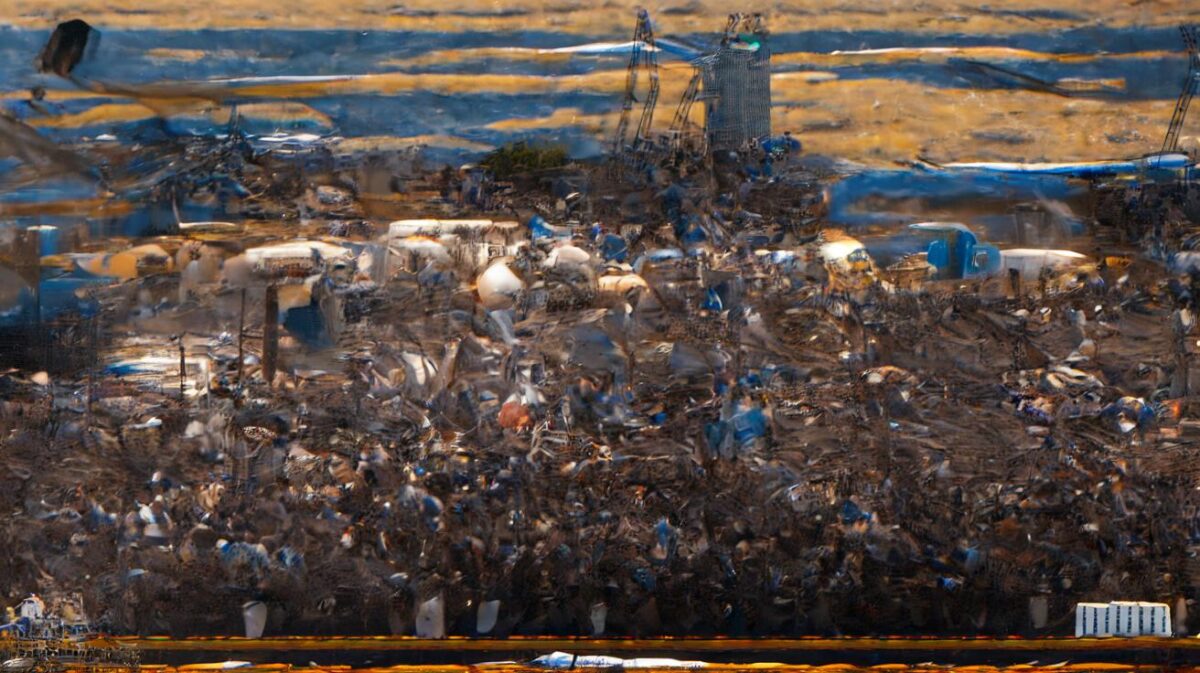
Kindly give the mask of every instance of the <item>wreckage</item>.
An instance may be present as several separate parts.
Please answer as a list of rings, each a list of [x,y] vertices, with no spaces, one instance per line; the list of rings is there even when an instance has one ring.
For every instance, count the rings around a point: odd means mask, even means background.
[[[63,615],[47,613],[45,603],[40,597],[34,595],[25,599],[14,608],[9,608],[9,621],[0,626],[0,656],[4,657],[0,669],[8,673],[59,673],[67,671],[135,673],[140,670],[138,652],[133,648],[99,638],[82,614],[78,599],[62,603],[66,611]]]
[[[844,231],[832,221],[831,186],[854,176],[823,170],[788,142],[740,145],[695,174],[655,160],[639,131],[651,175],[612,177],[611,165],[570,164],[505,181],[476,181],[475,170],[416,172],[382,215],[359,166],[338,164],[316,150],[302,156],[257,153],[249,136],[171,144],[144,174],[132,163],[117,199],[161,198],[176,220],[167,232],[67,244],[69,230],[36,230],[8,242],[14,291],[4,290],[8,369],[0,376],[5,548],[28,551],[0,558],[0,594],[75,590],[115,632],[154,634],[392,633],[417,636],[978,633],[1001,635],[1067,632],[1077,604],[1124,598],[1168,604],[1174,634],[1195,632],[1200,530],[1194,410],[1196,278],[1190,271],[1192,217],[1162,214],[1119,240],[1075,198],[1044,206],[1087,226],[1027,228],[1015,212],[1012,241],[989,236],[976,223],[921,219]],[[730,61],[767,57],[761,34],[726,35]],[[221,217],[187,219],[189,203],[220,201]],[[47,68],[70,71],[73,58],[49,57]],[[58,343],[70,357],[49,357],[47,343]],[[733,124],[749,130],[762,109]]]

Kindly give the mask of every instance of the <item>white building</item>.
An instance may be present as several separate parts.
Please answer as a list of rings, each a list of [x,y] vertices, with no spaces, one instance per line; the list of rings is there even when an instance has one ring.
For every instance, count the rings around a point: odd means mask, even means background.
[[[1107,637],[1112,636],[1127,637],[1144,636],[1167,637],[1172,636],[1170,609],[1168,605],[1161,603],[1122,601],[1116,601],[1108,603],[1079,603],[1076,608],[1076,637]]]

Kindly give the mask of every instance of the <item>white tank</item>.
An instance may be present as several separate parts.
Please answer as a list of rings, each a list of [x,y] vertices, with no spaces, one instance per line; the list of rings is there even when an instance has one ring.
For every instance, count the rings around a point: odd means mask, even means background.
[[[441,639],[446,637],[444,617],[444,606],[442,597],[438,595],[420,604],[417,609],[415,631],[418,638]]]
[[[553,268],[565,266],[575,266],[586,265],[591,262],[591,257],[585,250],[573,245],[563,245],[553,249],[549,254],[542,265],[548,268]]]
[[[480,635],[490,633],[496,625],[501,604],[499,600],[482,601],[478,607],[476,625],[476,630]]]
[[[592,605],[590,612],[589,619],[592,629],[592,636],[602,636],[606,628],[607,609],[607,605],[601,601]]]
[[[510,307],[518,294],[525,289],[525,283],[503,262],[496,262],[478,276],[476,285],[482,304],[489,310],[506,308]]]
[[[265,629],[268,613],[268,607],[261,601],[256,600],[245,603],[242,609],[244,621],[246,638],[254,639],[261,638]]]

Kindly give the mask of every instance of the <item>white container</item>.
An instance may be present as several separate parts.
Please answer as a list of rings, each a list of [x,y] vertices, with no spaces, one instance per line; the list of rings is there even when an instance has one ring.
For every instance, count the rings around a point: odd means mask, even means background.
[[[268,608],[262,601],[251,601],[243,604],[243,614],[245,629],[245,637],[251,639],[257,639],[262,637],[266,625],[268,614]]]
[[[481,601],[478,607],[477,611],[476,632],[483,635],[489,634],[494,628],[497,622],[499,611],[501,604],[500,600]]]
[[[1169,606],[1164,603],[1141,602],[1139,606],[1142,619],[1141,635],[1160,637],[1172,637],[1172,623]]]
[[[444,606],[442,596],[438,595],[420,604],[417,609],[415,630],[417,638],[441,639],[446,637],[444,614]]]
[[[1137,602],[1115,601],[1110,604],[1110,611],[1113,611],[1113,635],[1126,637],[1138,635],[1140,622],[1137,618]]]
[[[604,634],[606,628],[607,606],[604,602],[599,602],[592,605],[590,611],[589,619],[592,629],[592,636],[600,636]]]
[[[1048,621],[1048,598],[1043,595],[1034,596],[1029,599],[1029,609],[1031,625],[1033,629],[1038,630],[1044,629]]]
[[[1168,605],[1161,603],[1126,601],[1115,601],[1107,604],[1099,603],[1081,603],[1076,605],[1076,637],[1106,637],[1110,636],[1129,637],[1149,636],[1158,637],[1168,637],[1172,636],[1170,609]]]
[[[1076,626],[1075,633],[1076,637],[1106,637],[1112,635],[1109,619],[1109,605],[1102,603],[1081,603],[1076,605]]]

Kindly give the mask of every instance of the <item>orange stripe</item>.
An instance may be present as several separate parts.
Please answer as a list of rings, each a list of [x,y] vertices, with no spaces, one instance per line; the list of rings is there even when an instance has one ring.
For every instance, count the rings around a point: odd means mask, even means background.
[[[957,638],[937,637],[895,638],[704,639],[682,638],[624,639],[541,637],[514,637],[502,640],[457,637],[435,640],[396,636],[338,637],[279,637],[256,639],[237,637],[203,637],[174,639],[163,637],[119,637],[117,641],[146,650],[173,651],[196,651],[211,650],[230,651],[313,650],[466,651],[520,652],[557,649],[584,652],[605,652],[628,651],[648,652],[681,650],[727,652],[844,650],[849,651],[911,651],[934,650],[963,651],[1010,651],[1027,652],[1050,651],[1191,650],[1200,649],[1200,639],[1140,638],[1045,638],[1029,639]]]

